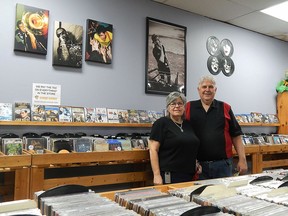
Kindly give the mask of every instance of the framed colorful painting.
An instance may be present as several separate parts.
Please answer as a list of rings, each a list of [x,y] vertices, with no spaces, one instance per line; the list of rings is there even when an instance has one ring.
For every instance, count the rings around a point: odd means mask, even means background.
[[[48,28],[49,18],[49,10],[41,9],[20,4],[16,4],[16,9],[15,34],[14,41],[14,50],[19,51],[39,54],[46,55],[47,53]]]
[[[112,62],[112,52],[113,30],[113,25],[93,20],[89,19],[87,19],[86,34],[86,43],[85,60],[88,61],[98,62],[107,64],[111,64]]]

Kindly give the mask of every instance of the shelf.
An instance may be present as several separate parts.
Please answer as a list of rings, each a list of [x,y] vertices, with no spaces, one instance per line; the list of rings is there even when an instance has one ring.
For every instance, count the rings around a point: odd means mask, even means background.
[[[1,125],[6,126],[44,126],[69,127],[124,127],[143,128],[149,128],[153,125],[150,123],[97,123],[77,122],[43,122],[25,121],[0,121],[0,127]]]
[[[110,163],[117,162],[115,163],[124,162],[130,163],[142,161],[141,162],[147,161],[145,162],[149,162],[149,150],[134,150],[130,151],[118,151],[96,152],[77,153],[61,154],[54,153],[40,154],[36,154],[32,155],[32,161],[31,166],[45,166],[49,165],[62,164],[85,163]]]
[[[240,126],[254,126],[269,127],[277,127],[282,125],[279,123],[275,123],[271,124],[270,122],[270,124],[266,123],[239,123]]]
[[[272,145],[262,146],[262,144],[259,148],[259,152],[264,153],[276,153],[274,152],[283,153],[287,153],[288,151],[288,145],[286,144],[274,144]]]
[[[1,154],[0,157],[0,168],[8,168],[10,169],[22,167],[30,167],[31,165],[31,155],[26,154],[18,155],[9,156]]]

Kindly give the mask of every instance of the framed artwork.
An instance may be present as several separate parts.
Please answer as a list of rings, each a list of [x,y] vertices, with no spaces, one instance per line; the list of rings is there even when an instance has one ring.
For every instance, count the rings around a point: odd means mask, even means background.
[[[113,25],[93,20],[89,19],[87,19],[86,28],[86,44],[85,57],[85,61],[90,61],[103,63],[107,64],[111,64],[112,62],[112,52],[113,30]]]
[[[83,33],[83,27],[79,25],[72,24],[66,23],[59,21],[55,21],[54,28],[53,52],[53,65],[56,66],[66,66],[70,67],[81,68],[82,66],[82,55]]]
[[[186,27],[158,20],[153,18],[147,17],[146,22],[147,33],[146,40],[146,59],[145,82],[145,93],[168,95],[171,92],[176,91],[183,92],[186,96]]]
[[[46,55],[47,53],[48,28],[49,18],[49,10],[41,9],[20,4],[17,4],[16,7],[15,33],[14,40],[14,51],[19,51],[32,53]]]

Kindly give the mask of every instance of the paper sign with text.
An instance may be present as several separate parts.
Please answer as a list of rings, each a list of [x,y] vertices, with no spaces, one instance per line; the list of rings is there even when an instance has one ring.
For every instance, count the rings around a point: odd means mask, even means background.
[[[32,104],[37,105],[60,105],[61,103],[61,85],[45,84],[33,83],[32,103]]]

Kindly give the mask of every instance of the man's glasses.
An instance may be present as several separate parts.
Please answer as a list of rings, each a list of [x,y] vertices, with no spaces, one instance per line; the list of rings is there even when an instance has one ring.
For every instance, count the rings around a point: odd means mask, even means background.
[[[173,102],[168,105],[172,108],[173,108],[177,107],[175,106],[182,107],[185,105],[181,102],[178,102],[178,103]]]

